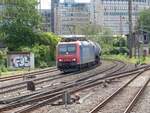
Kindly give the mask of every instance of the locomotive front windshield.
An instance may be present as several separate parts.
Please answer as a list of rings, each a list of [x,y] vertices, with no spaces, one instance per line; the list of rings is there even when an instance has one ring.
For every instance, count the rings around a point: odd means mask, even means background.
[[[62,44],[60,45],[59,46],[59,54],[72,54],[76,53],[76,45],[74,44]]]

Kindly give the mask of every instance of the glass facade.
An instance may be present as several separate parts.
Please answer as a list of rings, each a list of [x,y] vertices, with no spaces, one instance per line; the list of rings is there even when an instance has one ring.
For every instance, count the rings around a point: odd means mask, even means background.
[[[93,18],[91,17],[91,21],[99,24],[105,26],[103,27],[110,28],[113,32],[113,34],[128,34],[129,30],[128,29],[128,0],[92,0],[91,7],[92,8],[91,13],[94,13],[90,16],[96,15],[95,16],[95,18]],[[150,7],[150,0],[133,0],[132,5],[132,13],[133,27],[133,31],[137,21],[138,15],[140,11]]]
[[[57,25],[56,26],[57,30],[57,34],[63,35],[78,34],[77,32],[76,34],[76,30],[78,26],[80,26],[85,25],[90,23],[90,5],[87,3],[77,3],[73,1],[68,0],[71,2],[67,2],[61,3],[59,4],[58,9],[56,13],[57,15],[57,19],[56,17],[57,23],[56,21]]]
[[[41,10],[42,18],[42,30],[46,32],[50,32],[51,30],[51,10],[49,9],[43,9]]]

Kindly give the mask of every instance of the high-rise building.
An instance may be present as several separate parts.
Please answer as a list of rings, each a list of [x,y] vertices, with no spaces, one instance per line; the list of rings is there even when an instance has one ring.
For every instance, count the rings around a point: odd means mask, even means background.
[[[41,7],[43,6],[43,2],[42,4],[43,0],[37,0],[38,4],[38,8],[37,6],[39,12],[42,17],[42,24],[41,22],[42,26],[42,29],[41,30],[45,32],[50,32],[51,30],[51,11],[50,6],[49,8]],[[50,4],[48,1],[48,3],[48,7]]]
[[[55,18],[55,33],[62,35],[79,34],[76,31],[77,27],[86,25],[90,23],[90,4],[88,3],[80,3],[76,2],[73,0],[66,0],[62,3],[59,3],[59,4],[55,13],[56,17]]]
[[[40,10],[42,17],[42,31],[49,32],[51,31],[51,10],[49,9],[41,9],[41,12]]]
[[[92,23],[95,23],[110,29],[113,31],[113,34],[128,34],[129,32],[128,25],[129,27],[128,12],[128,0],[91,0],[91,16],[90,18]],[[134,30],[135,25],[136,25],[139,12],[144,9],[149,8],[150,4],[150,0],[133,0],[132,3],[132,12],[133,30]]]

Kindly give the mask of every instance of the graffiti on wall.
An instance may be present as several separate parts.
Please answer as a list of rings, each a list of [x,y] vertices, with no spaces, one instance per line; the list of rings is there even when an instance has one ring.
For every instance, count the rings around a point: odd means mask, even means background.
[[[15,68],[28,67],[30,67],[30,55],[15,55],[11,57],[11,65]]]

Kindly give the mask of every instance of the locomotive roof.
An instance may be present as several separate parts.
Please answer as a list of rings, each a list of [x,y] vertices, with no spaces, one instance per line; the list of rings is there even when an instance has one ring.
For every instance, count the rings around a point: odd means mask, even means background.
[[[85,37],[85,35],[61,35],[59,36],[65,38],[69,38],[80,37]]]
[[[66,42],[79,41],[86,41],[87,40],[85,35],[63,35],[59,36],[62,37],[62,42]]]
[[[90,44],[94,45],[94,42],[93,42],[89,40],[85,41],[81,41],[77,40],[77,41],[64,42],[60,42],[57,44],[73,44],[86,45]]]
[[[80,41],[72,41],[68,42],[64,41],[66,42],[60,42],[57,44],[71,44],[80,43]]]

